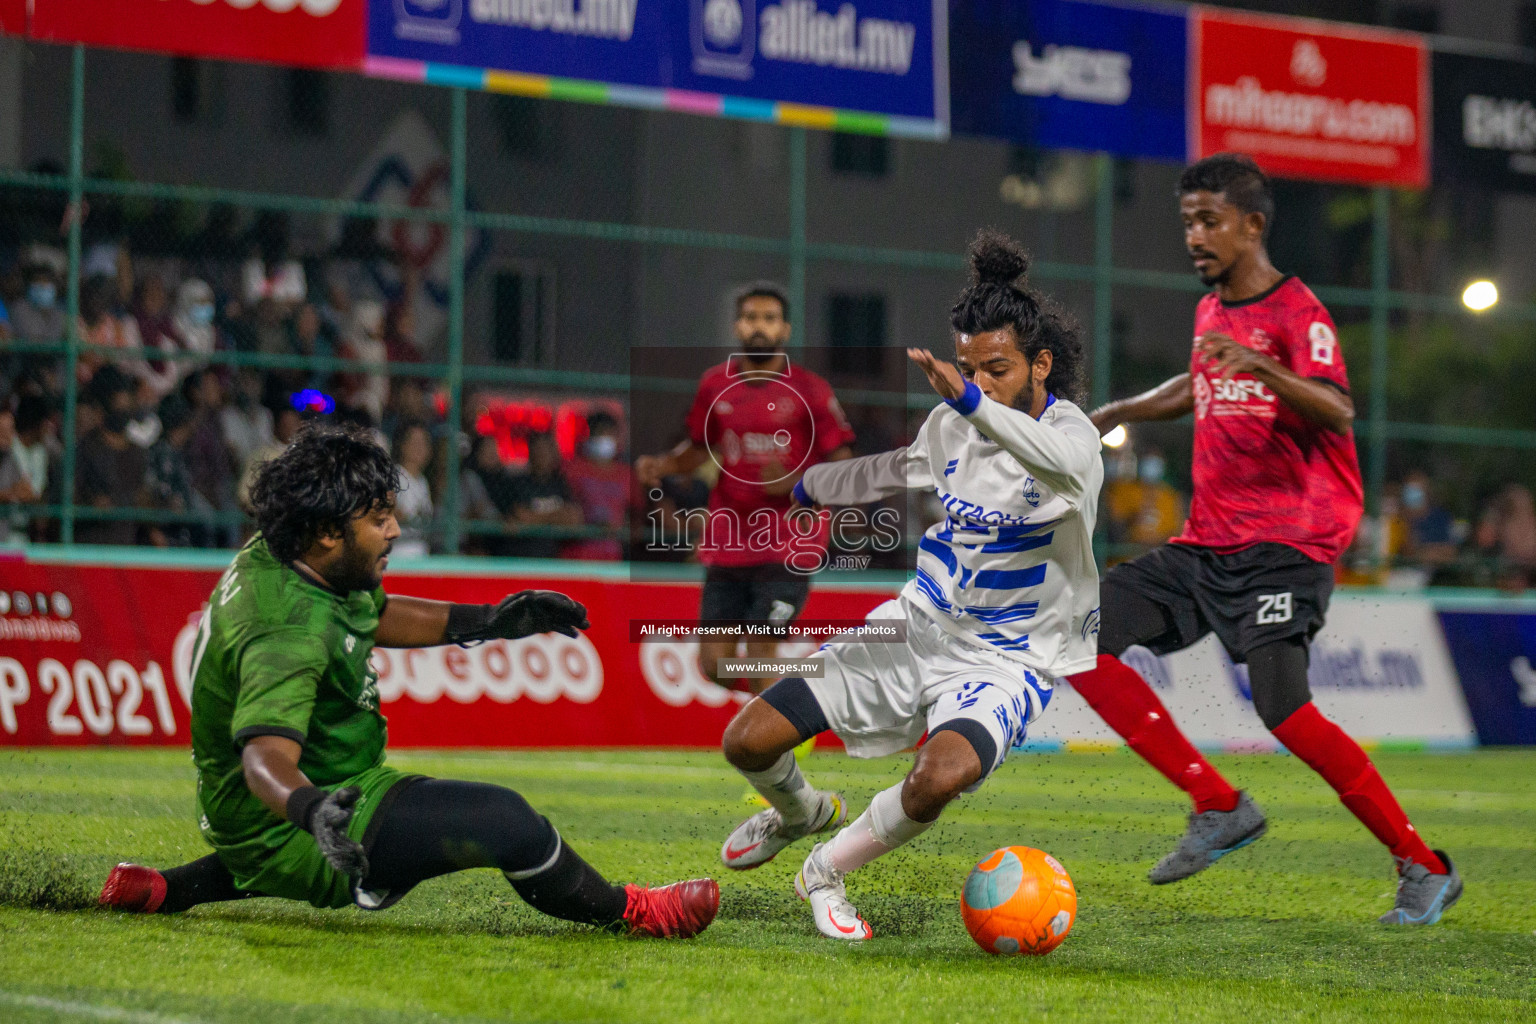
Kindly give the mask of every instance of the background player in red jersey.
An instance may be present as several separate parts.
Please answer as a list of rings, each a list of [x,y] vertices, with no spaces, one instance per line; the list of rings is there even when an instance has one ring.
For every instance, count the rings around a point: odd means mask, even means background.
[[[688,440],[666,455],[640,457],[635,466],[642,486],[656,487],[664,476],[690,473],[712,458],[720,472],[710,496],[708,521],[699,550],[700,561],[707,567],[699,618],[737,623],[765,622],[783,626],[800,614],[809,592],[809,570],[826,544],[825,529],[811,538],[797,535],[786,518],[797,507],[790,493],[805,469],[818,463],[849,458],[854,435],[827,381],[792,362],[782,350],[792,334],[787,296],[778,286],[761,281],[737,293],[734,329],[740,353],[704,372],[687,418]],[[719,659],[736,656],[740,640],[723,639],[700,641],[699,662],[704,676],[720,684],[731,684],[719,672]],[[773,657],[777,641],[747,641],[747,657]],[[756,693],[775,680],[753,678],[747,682]]]
[[[1268,729],[1335,789],[1346,807],[1392,852],[1400,872],[1396,904],[1383,923],[1432,924],[1461,896],[1462,883],[1447,854],[1427,848],[1362,748],[1312,705],[1307,676],[1309,641],[1323,624],[1336,560],[1352,539],[1363,508],[1360,474],[1351,429],[1354,411],[1341,351],[1329,313],[1303,283],[1274,269],[1264,245],[1275,207],[1269,179],[1248,157],[1223,153],[1192,165],[1181,177],[1178,192],[1187,249],[1202,282],[1214,289],[1198,305],[1189,370],[1146,393],[1107,405],[1091,415],[1101,433],[1125,422],[1172,419],[1194,412],[1193,498],[1186,528],[1167,545],[1110,571],[1102,583],[1098,667],[1070,682],[1131,747],[1195,800],[1189,828],[1176,850],[1152,868],[1153,883],[1181,880],[1263,834],[1266,819],[1250,797],[1233,789],[1181,734],[1144,680],[1118,657],[1138,643],[1161,655],[1187,647],[1213,631],[1236,663],[1247,662],[1255,708]]]

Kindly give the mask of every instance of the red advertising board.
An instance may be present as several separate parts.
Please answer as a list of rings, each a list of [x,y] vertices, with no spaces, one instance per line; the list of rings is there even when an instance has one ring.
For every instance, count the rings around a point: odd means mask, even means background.
[[[1429,176],[1429,118],[1428,49],[1422,37],[1406,33],[1358,28],[1320,21],[1240,14],[1197,7],[1191,20],[1190,142],[1195,160],[1222,151],[1246,152],[1270,172],[1280,176],[1408,187],[1426,187]]]
[[[36,39],[228,59],[247,60],[325,68],[358,69],[362,63],[367,0],[33,0],[30,34]]]
[[[25,35],[27,30],[27,0],[0,0],[0,34],[11,35]]]
[[[481,576],[442,576],[397,572],[385,581],[390,592],[465,602],[493,602],[511,591],[530,587],[561,590],[587,605],[592,628],[574,640],[556,634],[462,648],[375,650],[373,662],[392,747],[716,747],[726,724],[744,698],[705,681],[694,663],[695,644],[679,640],[631,641],[631,619],[690,619],[698,613],[698,584],[629,582],[625,580]],[[219,570],[102,566],[0,561],[0,745],[189,745],[190,662],[201,611],[219,577]],[[895,589],[853,591],[814,587],[805,615],[814,619],[860,619]],[[809,654],[815,642],[781,649],[784,656]]]

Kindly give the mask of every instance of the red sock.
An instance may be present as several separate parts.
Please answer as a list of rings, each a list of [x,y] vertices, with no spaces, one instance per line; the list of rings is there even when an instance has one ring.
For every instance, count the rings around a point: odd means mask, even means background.
[[[1211,810],[1230,811],[1237,805],[1239,795],[1181,733],[1162,703],[1139,674],[1112,655],[1099,654],[1096,669],[1070,677],[1070,682],[1086,701],[1126,742],[1132,749],[1173,783],[1193,798],[1197,813]]]
[[[1316,771],[1338,792],[1341,801],[1398,860],[1401,867],[1410,861],[1425,865],[1432,873],[1445,874],[1449,869],[1424,843],[1363,749],[1339,727],[1327,719],[1309,701],[1273,730],[1273,734],[1294,754]]]

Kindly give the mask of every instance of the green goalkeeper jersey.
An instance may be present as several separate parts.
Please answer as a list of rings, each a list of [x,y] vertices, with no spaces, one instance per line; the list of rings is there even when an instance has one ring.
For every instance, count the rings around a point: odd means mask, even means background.
[[[368,663],[385,598],[382,588],[341,594],[314,583],[275,557],[259,534],[240,551],[210,597],[194,646],[191,729],[201,827],[215,848],[253,858],[285,841],[291,829],[251,792],[242,776],[241,749],[251,738],[267,734],[286,737],[304,745],[298,768],[318,787],[333,787],[383,763],[387,726],[379,710],[377,675]]]

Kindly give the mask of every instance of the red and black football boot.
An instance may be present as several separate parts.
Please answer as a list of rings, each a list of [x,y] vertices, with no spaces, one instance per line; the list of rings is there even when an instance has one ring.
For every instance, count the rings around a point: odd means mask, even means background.
[[[153,913],[157,911],[165,899],[167,889],[165,877],[157,869],[126,863],[121,863],[113,868],[104,885],[98,900],[98,905],[133,913]]]
[[[628,902],[623,918],[633,935],[663,938],[691,938],[706,929],[716,916],[719,906],[719,886],[714,880],[705,878],[680,882],[656,888],[647,888],[631,884],[625,886]]]

